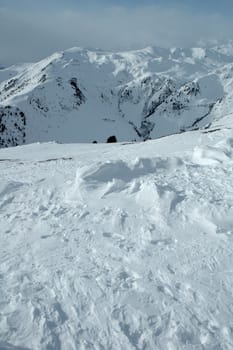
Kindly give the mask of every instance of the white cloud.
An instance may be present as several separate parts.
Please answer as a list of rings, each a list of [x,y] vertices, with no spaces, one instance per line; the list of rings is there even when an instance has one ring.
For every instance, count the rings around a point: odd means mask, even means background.
[[[86,11],[40,12],[16,12],[12,10],[0,9],[0,63],[13,63],[19,61],[27,61],[40,59],[53,52],[74,46],[97,47],[104,49],[117,49],[140,48],[150,45],[165,46],[192,46],[199,41],[218,40],[231,37],[233,33],[233,24],[221,15],[199,15],[175,8],[171,9],[153,6],[132,9],[128,9],[121,7],[111,7],[97,11]]]

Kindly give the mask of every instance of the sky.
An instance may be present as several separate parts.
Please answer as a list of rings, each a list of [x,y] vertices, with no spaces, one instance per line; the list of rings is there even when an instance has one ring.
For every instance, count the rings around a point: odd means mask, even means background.
[[[93,48],[99,48],[105,50],[124,50],[140,48],[149,46],[174,47],[187,47],[200,45],[233,38],[233,0],[139,0],[24,0],[0,0],[0,65],[8,65],[20,62],[28,62],[37,61],[55,52],[77,46]]]

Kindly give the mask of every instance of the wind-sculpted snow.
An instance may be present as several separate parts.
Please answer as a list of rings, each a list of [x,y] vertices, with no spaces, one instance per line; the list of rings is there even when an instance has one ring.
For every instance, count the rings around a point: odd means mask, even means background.
[[[135,178],[136,178],[155,173],[162,170],[169,170],[170,168],[174,168],[178,166],[178,164],[182,164],[182,160],[171,159],[173,160],[167,160],[163,158],[137,158],[131,162],[121,161],[121,160],[113,162],[109,161],[103,164],[98,164],[94,166],[94,170],[89,168],[87,172],[81,175],[87,183],[90,182],[102,182],[106,183],[111,181],[116,178],[125,182],[129,182]],[[77,175],[79,177],[79,171]]]
[[[195,147],[193,155],[193,160],[196,164],[203,165],[214,165],[218,166],[220,162],[221,163],[225,163],[229,162],[232,158],[233,152],[233,140],[231,137],[223,141],[221,141],[215,146],[199,146]]]
[[[0,70],[0,108],[7,106],[17,107],[25,116],[27,123],[25,131],[25,137],[17,139],[16,145],[41,141],[74,142],[106,142],[109,137],[114,135],[118,141],[138,141],[152,139],[172,134],[205,127],[231,113],[233,102],[233,86],[232,73],[233,53],[232,44],[210,48],[176,49],[164,49],[151,47],[141,50],[116,53],[75,48],[55,54],[39,62],[32,64],[18,65]],[[14,145],[10,141],[1,145],[2,147]],[[14,126],[9,131],[14,134]]]
[[[233,206],[233,153],[232,130],[229,125],[218,129],[189,132],[143,143],[129,144],[82,145],[36,144],[0,150],[0,349],[15,350],[159,350],[163,349],[176,350],[229,350],[233,349],[232,312]]]

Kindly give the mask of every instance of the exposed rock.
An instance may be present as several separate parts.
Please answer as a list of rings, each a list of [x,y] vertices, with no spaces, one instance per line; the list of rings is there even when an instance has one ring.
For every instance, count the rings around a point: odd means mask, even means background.
[[[71,78],[70,80],[70,84],[71,86],[74,90],[74,96],[76,97],[77,101],[77,105],[79,106],[86,101],[86,99],[84,95],[80,89],[77,84],[77,78]]]
[[[2,107],[0,107],[0,147],[8,147],[21,145],[25,143],[25,139],[26,135],[25,133],[26,119],[25,114],[16,107],[6,106]]]
[[[107,140],[107,143],[116,143],[117,141],[117,140],[116,136],[112,135],[114,136],[110,136]]]

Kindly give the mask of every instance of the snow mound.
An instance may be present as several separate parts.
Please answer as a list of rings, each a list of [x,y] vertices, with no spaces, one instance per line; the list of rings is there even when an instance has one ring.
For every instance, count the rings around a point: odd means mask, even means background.
[[[199,147],[199,146],[195,147],[193,154],[193,162],[200,165],[219,165],[219,163],[230,162],[233,160],[232,155],[233,157],[233,142],[232,138],[227,138],[226,140],[218,142],[215,146],[203,146]]]
[[[85,167],[77,170],[76,179],[74,184],[71,189],[67,191],[66,199],[72,201],[80,201],[90,190],[92,194],[90,202],[92,206],[95,201],[94,198],[109,200],[108,196],[114,193],[118,193],[125,191],[128,193],[140,192],[140,196],[136,196],[138,201],[146,200],[147,193],[151,192],[150,196],[154,193],[155,197],[160,197],[155,184],[148,188],[145,186],[143,178],[164,172],[165,171],[170,172],[174,171],[183,164],[182,160],[178,158],[172,158],[168,159],[160,158],[136,158],[135,160],[128,162],[120,160],[114,161],[109,161],[105,163],[98,163],[90,167]]]
[[[108,182],[114,179],[118,179],[129,183],[132,179],[151,174],[161,171],[165,170],[170,171],[176,167],[182,165],[182,159],[147,158],[136,158],[135,160],[130,162],[122,161],[108,162],[104,164],[95,165],[93,168],[83,172],[81,176],[87,182]],[[78,176],[80,176],[79,171],[78,172]]]
[[[229,156],[225,151],[215,147],[209,147],[205,146],[207,147],[196,147],[193,154],[193,160],[196,164],[203,165],[216,165],[223,162],[228,161],[229,161]]]

